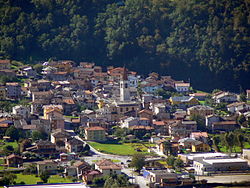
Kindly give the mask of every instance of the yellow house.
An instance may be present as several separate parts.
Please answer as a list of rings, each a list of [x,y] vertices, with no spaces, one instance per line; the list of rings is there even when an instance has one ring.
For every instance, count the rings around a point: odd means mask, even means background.
[[[198,105],[199,103],[199,102],[196,98],[188,96],[174,96],[176,97],[171,97],[169,100],[172,105],[189,105],[187,106]]]
[[[6,98],[6,90],[5,86],[0,86],[0,100],[5,100]]]
[[[50,115],[53,111],[54,113],[52,114],[60,114],[61,117],[63,113],[62,110],[63,112],[63,107],[60,105],[46,105],[42,108],[44,108],[44,118],[46,119],[50,119]]]
[[[199,141],[193,144],[191,149],[193,153],[194,152],[209,152],[211,149],[209,145]]]

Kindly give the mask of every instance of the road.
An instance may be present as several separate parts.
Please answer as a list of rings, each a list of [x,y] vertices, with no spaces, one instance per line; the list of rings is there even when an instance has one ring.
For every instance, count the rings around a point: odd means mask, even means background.
[[[208,183],[229,183],[236,182],[249,181],[250,179],[250,174],[246,175],[233,175],[217,176],[196,176],[196,180],[199,180],[204,179],[208,180]]]
[[[102,153],[98,151],[94,148],[89,145],[90,146],[90,150],[94,153],[92,156],[87,157],[83,157],[84,160],[90,164],[92,164],[96,162],[97,160],[106,159],[119,160],[120,162],[118,163],[122,164],[120,163],[124,164],[121,166],[123,167],[122,172],[129,176],[130,177],[134,177],[130,179],[131,184],[132,183],[135,183],[139,185],[141,188],[145,188],[147,187],[146,184],[148,183],[143,177],[143,176],[134,175],[133,170],[132,168],[127,168],[128,164],[127,160],[131,160],[131,157],[129,156],[124,156],[108,154]],[[84,142],[84,143],[88,143],[87,142],[83,140],[78,136],[76,136],[74,137]],[[152,160],[154,159],[149,159]]]

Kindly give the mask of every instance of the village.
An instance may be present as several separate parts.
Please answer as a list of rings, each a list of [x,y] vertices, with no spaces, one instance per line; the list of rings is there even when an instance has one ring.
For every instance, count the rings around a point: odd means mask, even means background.
[[[215,89],[209,93],[200,91],[193,87],[191,82],[176,80],[168,75],[163,76],[153,72],[146,76],[141,75],[125,67],[102,67],[90,62],[76,62],[69,60],[42,62],[38,65],[24,65],[18,62],[7,60],[0,60],[0,177],[1,185],[19,185],[55,183],[70,183],[77,182],[82,184],[86,187],[102,187],[113,181],[121,187],[158,187],[200,185],[207,183],[229,183],[250,181],[250,90],[243,91],[236,93]]]

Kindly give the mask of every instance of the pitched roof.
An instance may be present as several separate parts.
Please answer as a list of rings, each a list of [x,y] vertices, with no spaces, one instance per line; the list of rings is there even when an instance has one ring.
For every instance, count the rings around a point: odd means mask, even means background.
[[[3,60],[0,60],[0,64],[9,64],[10,62],[10,60],[5,60],[7,59]]]
[[[109,159],[104,159],[102,160],[97,162],[96,165],[101,169],[113,169],[118,170],[122,168],[120,165],[114,163]]]
[[[89,131],[102,130],[106,130],[102,127],[98,126],[93,126],[95,127],[89,127],[85,128],[85,130]]]

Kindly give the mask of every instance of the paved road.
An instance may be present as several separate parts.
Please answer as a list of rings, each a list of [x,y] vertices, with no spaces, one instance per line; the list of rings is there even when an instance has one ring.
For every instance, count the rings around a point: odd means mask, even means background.
[[[126,174],[130,177],[134,177],[129,180],[133,183],[139,184],[140,188],[146,188],[147,181],[142,177],[144,176],[135,176],[133,173],[133,169],[129,168],[127,168],[128,162],[126,161],[131,160],[131,157],[129,156],[124,156],[108,154],[102,153],[98,151],[94,148],[89,145],[90,146],[90,150],[94,153],[94,155],[87,157],[83,157],[84,160],[90,164],[93,164],[96,160],[100,160],[105,158],[108,159],[119,160],[120,162],[119,161],[120,165],[122,161],[123,165],[123,167],[122,172]],[[76,136],[74,137],[84,142],[84,143],[88,143],[87,142],[83,140],[78,136]],[[152,160],[154,159],[149,159]]]
[[[236,182],[249,181],[250,179],[250,174],[248,175],[233,175],[217,176],[196,176],[196,180],[199,180],[204,179],[208,180],[208,183],[229,183]]]
[[[148,182],[149,184],[148,180],[147,180],[142,176],[136,176],[134,173],[133,169],[131,168],[125,168],[121,170],[123,171],[121,172],[123,172],[129,176],[130,177],[132,177],[130,180],[131,183],[134,183],[139,185],[141,187],[139,188],[144,188],[148,187],[147,184]]]

